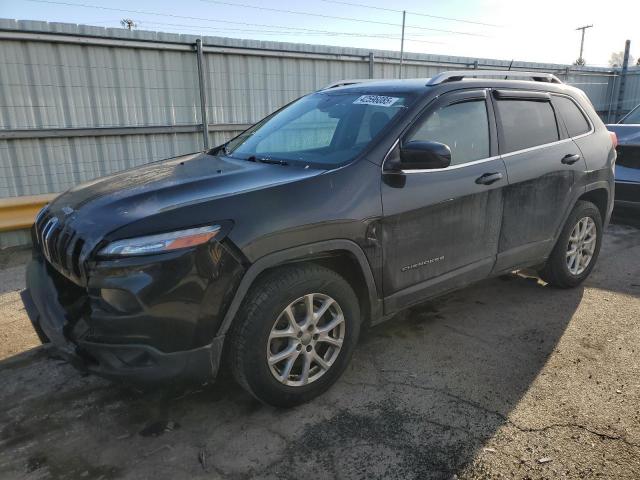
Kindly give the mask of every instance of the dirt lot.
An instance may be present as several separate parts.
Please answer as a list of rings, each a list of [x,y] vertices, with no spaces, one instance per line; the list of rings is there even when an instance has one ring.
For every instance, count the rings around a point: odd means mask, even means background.
[[[16,290],[22,288],[25,252],[15,252],[0,261],[0,478],[104,478],[338,478],[640,478],[640,230],[618,225],[609,228],[597,270],[582,288],[562,292],[540,285],[536,280],[513,276],[491,280],[421,306],[365,335],[344,378],[319,400],[287,412],[258,404],[226,377],[207,389],[185,393],[165,391],[138,393],[92,377],[83,377],[67,365],[51,359],[30,330]]]

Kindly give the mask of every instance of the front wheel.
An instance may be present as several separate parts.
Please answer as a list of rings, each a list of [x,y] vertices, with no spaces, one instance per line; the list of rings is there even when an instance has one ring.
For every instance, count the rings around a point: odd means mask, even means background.
[[[360,315],[358,300],[350,285],[336,272],[314,264],[306,264],[280,268],[261,278],[250,290],[236,318],[229,338],[228,361],[236,380],[248,391],[262,402],[279,407],[290,407],[310,400],[327,390],[339,377],[347,366],[359,335]]]
[[[571,213],[546,264],[539,273],[542,279],[553,286],[560,288],[571,288],[577,286],[588,277],[595,265],[601,246],[603,231],[603,221],[599,210],[593,203],[586,201],[579,201]]]

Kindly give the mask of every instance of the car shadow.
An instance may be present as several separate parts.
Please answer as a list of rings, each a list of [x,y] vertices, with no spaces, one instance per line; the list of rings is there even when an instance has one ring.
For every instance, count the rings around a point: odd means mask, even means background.
[[[470,462],[478,450],[501,427],[543,367],[579,305],[584,290],[559,291],[541,286],[535,279],[509,276],[491,280],[414,308],[399,317],[366,332],[343,379],[320,399],[289,411],[260,405],[225,376],[212,386],[188,392],[161,390],[141,393],[92,377],[83,377],[65,364],[48,358],[47,349],[40,348],[0,362],[0,382],[4,387],[0,395],[0,477],[26,472],[38,476],[47,471],[51,476],[120,478],[130,476],[166,478],[215,474],[245,477],[276,477],[283,471],[287,476],[397,478],[449,477]]]
[[[611,222],[614,224],[631,226],[636,228],[640,228],[640,208],[632,208],[616,207],[613,212]]]
[[[561,291],[545,285],[533,276],[509,275],[486,281],[413,308],[391,320],[365,331],[350,366],[338,383],[320,398],[294,409],[283,410],[261,405],[224,374],[212,385],[185,391],[167,389],[141,392],[91,376],[83,376],[63,362],[51,358],[48,348],[40,347],[0,362],[0,478],[210,478],[214,476],[237,478],[449,478],[464,471],[504,428],[527,431],[557,414],[542,399],[530,398],[532,385],[546,381],[544,371],[573,321],[584,320],[584,287]],[[639,231],[614,225],[608,234],[598,266],[586,284],[588,288],[634,294],[620,251],[640,246]],[[535,415],[524,418],[517,411],[522,402],[534,407]],[[585,348],[596,348],[584,337]],[[557,396],[557,385],[548,389]]]

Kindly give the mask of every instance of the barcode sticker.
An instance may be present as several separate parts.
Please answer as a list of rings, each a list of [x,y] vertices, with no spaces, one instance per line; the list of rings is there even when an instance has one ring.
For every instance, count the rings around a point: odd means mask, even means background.
[[[400,98],[395,97],[376,95],[362,95],[353,102],[355,104],[359,104],[374,105],[388,107],[392,106]]]

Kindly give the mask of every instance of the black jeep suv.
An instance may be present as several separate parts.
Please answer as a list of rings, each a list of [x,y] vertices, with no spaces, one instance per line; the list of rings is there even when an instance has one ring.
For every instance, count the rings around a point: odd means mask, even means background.
[[[38,335],[79,367],[106,377],[137,382],[212,381],[223,363],[252,395],[271,405],[288,406],[310,400],[334,383],[347,366],[362,328],[383,320],[418,302],[479,280],[526,267],[535,267],[547,283],[561,288],[577,286],[593,269],[612,207],[615,154],[611,138],[585,95],[549,74],[471,71],[446,73],[424,80],[343,82],[304,97],[280,109],[230,141],[206,152],[153,163],[70,189],[41,211],[33,229],[34,257],[28,268],[24,301]]]

